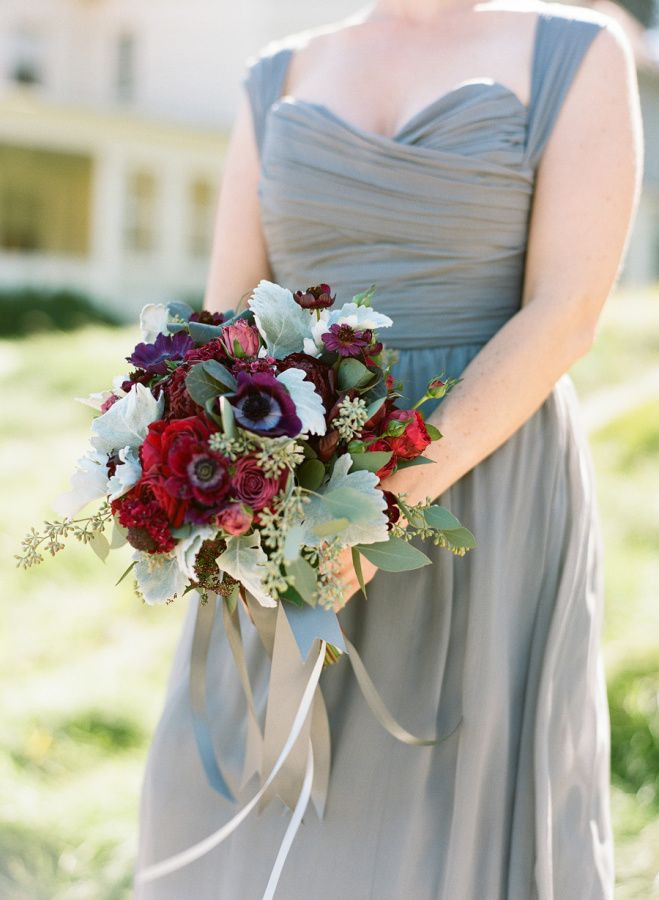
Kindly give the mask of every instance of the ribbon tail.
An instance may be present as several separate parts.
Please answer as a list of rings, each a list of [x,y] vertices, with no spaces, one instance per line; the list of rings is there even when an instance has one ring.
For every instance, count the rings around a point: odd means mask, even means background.
[[[324,662],[326,646],[325,641],[320,641],[319,652],[305,688],[287,740],[268,777],[262,786],[247,804],[227,823],[201,841],[184,850],[150,866],[146,867],[136,874],[135,883],[142,883],[154,880],[177,870],[199,858],[224,841],[244,820],[258,803],[276,777],[298,739],[310,711]]]
[[[328,791],[331,760],[331,742],[328,716],[320,685],[316,692],[311,717],[311,741],[314,758],[314,776],[312,790],[312,801],[319,819],[323,819]]]
[[[263,771],[268,771],[277,757],[289,731],[304,686],[313,667],[314,658],[312,653],[306,663],[302,658],[281,602],[276,609],[275,631],[265,724],[263,750]],[[264,795],[259,805],[259,811],[263,810],[274,796],[279,796],[290,809],[294,809],[303,782],[311,724],[310,715],[302,727],[298,741],[291,751],[276,782]]]
[[[223,616],[225,629],[243,689],[247,706],[247,730],[245,756],[241,785],[241,791],[254,774],[261,771],[263,750],[263,738],[256,712],[253,694],[246,663],[239,617],[237,607],[231,613],[226,602],[223,602]]]
[[[355,647],[348,639],[344,637],[348,653],[348,657],[350,661],[356,678],[365,700],[375,717],[386,730],[394,737],[400,741],[409,745],[420,746],[430,746],[435,745],[446,739],[455,731],[462,721],[462,716],[449,732],[443,738],[425,739],[419,738],[407,731],[393,718],[376,689]]]
[[[311,742],[309,742],[304,780],[301,791],[292,816],[279,849],[264,895],[262,900],[271,900],[274,896],[285,861],[308,805],[311,794],[314,777],[314,756]]]
[[[212,594],[206,604],[199,600],[191,650],[189,681],[189,688],[194,732],[200,757],[208,780],[213,789],[233,803],[235,798],[219,766],[213,745],[207,716],[206,697],[206,667],[212,629],[216,614],[217,596]]]

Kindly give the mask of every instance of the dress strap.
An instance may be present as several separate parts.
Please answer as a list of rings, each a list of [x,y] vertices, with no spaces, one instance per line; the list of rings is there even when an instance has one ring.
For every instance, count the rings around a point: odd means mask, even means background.
[[[284,46],[280,43],[270,43],[259,52],[248,57],[245,63],[246,67],[241,82],[245,86],[250,102],[259,157],[261,155],[265,132],[266,118],[270,108],[281,95],[292,50],[291,46]]]
[[[535,170],[539,161],[570,86],[587,51],[596,34],[606,26],[607,20],[595,13],[591,18],[572,18],[562,13],[540,12],[537,26],[537,33],[532,65],[531,91],[525,159]]]

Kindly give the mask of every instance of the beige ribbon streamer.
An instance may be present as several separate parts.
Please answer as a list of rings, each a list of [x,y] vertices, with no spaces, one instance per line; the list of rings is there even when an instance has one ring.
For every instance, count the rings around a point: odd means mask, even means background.
[[[262,768],[263,752],[263,738],[255,707],[254,699],[245,658],[241,629],[237,606],[230,613],[227,602],[223,602],[223,617],[225,629],[244,692],[247,706],[247,733],[244,765],[240,788],[242,790],[255,772],[260,772]]]
[[[304,688],[301,701],[285,744],[271,771],[262,786],[247,804],[228,822],[201,841],[157,863],[148,866],[136,873],[136,883],[142,883],[154,880],[176,871],[202,856],[221,843],[239,826],[259,802],[276,777],[297,740],[310,711],[324,661],[326,644],[322,639],[319,643],[319,649],[309,679]],[[291,834],[287,829],[282,847],[289,848],[298,825]],[[307,766],[313,766],[313,759],[307,759]],[[279,852],[277,860],[281,859]]]
[[[402,727],[392,716],[377,691],[355,647],[344,635],[344,638],[352,668],[365,700],[376,718],[385,729],[394,737],[400,741],[409,745],[420,746],[426,746],[435,745],[445,740],[456,730],[463,720],[462,714],[453,728],[443,738],[422,739],[415,736]]]
[[[262,779],[271,768],[287,738],[305,685],[314,662],[313,654],[306,662],[302,659],[282,603],[276,609],[275,630],[264,734]],[[307,759],[307,749],[310,737],[311,716],[308,716],[292,749],[276,780],[262,798],[259,804],[259,810],[264,809],[274,796],[278,796],[291,810],[295,808],[303,782]]]
[[[319,818],[323,818],[328,794],[331,757],[331,737],[326,707],[322,693],[318,686],[314,699],[311,717],[310,736],[314,760],[314,769],[312,793],[312,802]],[[272,660],[274,652],[277,610],[261,604],[247,591],[245,597],[250,616],[265,649]],[[281,701],[286,703],[290,711],[290,701],[273,700],[272,681],[269,688],[262,762],[267,767],[265,760],[276,758],[277,745],[285,729],[274,727]],[[280,676],[283,669],[288,669],[298,681],[304,676],[305,668],[296,643],[286,620],[290,639],[280,625],[280,636],[286,646],[280,646],[277,652],[287,654],[293,662],[276,666]],[[304,745],[300,744],[296,751],[295,764],[287,761],[285,779],[289,786],[302,785],[304,777],[304,765],[306,757],[303,753]],[[293,683],[285,684],[279,676],[276,690],[282,697],[293,696],[300,690]],[[282,797],[290,809],[295,795],[295,787],[287,792],[288,801]],[[278,794],[279,781],[273,787],[274,794]],[[272,721],[270,731],[267,727],[269,714]]]

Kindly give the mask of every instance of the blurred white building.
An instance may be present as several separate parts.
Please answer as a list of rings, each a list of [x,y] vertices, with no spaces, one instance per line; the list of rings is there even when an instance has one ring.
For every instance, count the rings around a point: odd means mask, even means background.
[[[215,205],[221,176],[227,129],[235,112],[246,57],[273,38],[344,17],[364,5],[358,0],[250,0],[237,4],[231,0],[2,0],[0,7],[0,287],[35,285],[78,288],[129,318],[147,301],[202,295],[206,281]],[[646,133],[649,181],[624,271],[624,280],[642,282],[659,277],[659,175],[655,174],[659,134]],[[656,126],[659,107],[659,67],[639,51],[639,67],[646,116]]]
[[[0,5],[0,287],[33,285],[78,288],[129,318],[147,301],[203,295],[207,272],[215,205],[220,182],[227,130],[235,112],[245,58],[272,38],[325,21],[327,4],[313,0],[262,0],[239,4],[224,0],[4,0]],[[332,0],[332,17],[344,16],[360,4],[346,0]]]

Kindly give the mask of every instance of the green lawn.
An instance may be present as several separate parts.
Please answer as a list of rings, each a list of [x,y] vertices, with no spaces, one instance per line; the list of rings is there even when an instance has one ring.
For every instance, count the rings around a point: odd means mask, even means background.
[[[129,897],[140,782],[148,739],[159,715],[167,672],[185,607],[181,604],[147,609],[134,597],[129,579],[113,587],[128,563],[126,547],[102,566],[88,549],[78,546],[26,573],[13,568],[12,557],[28,527],[52,516],[50,501],[67,486],[69,472],[86,444],[91,411],[70,399],[103,387],[118,370],[137,330],[93,327],[69,334],[41,335],[26,341],[0,341],[0,378],[2,385],[0,527],[4,596],[0,629],[0,666],[3,716],[0,770],[0,897],[10,900],[115,900]],[[659,690],[659,609],[655,599],[659,580],[659,507],[656,490],[659,449],[659,395],[647,396],[636,406],[632,389],[627,407],[592,434],[607,555],[607,593],[604,638],[613,734],[613,807],[617,844],[618,899],[659,897],[659,885],[652,880],[659,867],[659,716],[656,703]],[[572,372],[586,409],[599,402],[613,386],[643,377],[659,360],[659,291],[618,295],[610,299],[595,348]]]

